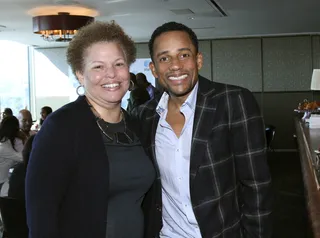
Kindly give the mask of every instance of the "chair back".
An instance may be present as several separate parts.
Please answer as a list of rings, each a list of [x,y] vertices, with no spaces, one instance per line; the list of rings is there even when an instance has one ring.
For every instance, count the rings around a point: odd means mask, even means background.
[[[276,130],[275,126],[271,125],[266,125],[265,128],[266,136],[267,148],[269,151],[273,151],[272,144],[272,142],[274,138]]]
[[[4,235],[5,233],[7,238],[28,238],[28,230],[26,218],[26,212],[25,205],[24,201],[19,200],[8,197],[0,197],[0,210],[3,223],[4,233]]]

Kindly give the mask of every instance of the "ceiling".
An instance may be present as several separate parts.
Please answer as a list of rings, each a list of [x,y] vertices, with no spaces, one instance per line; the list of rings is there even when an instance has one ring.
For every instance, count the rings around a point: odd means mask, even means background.
[[[98,10],[99,15],[94,19],[104,21],[114,20],[121,25],[130,36],[137,42],[147,42],[155,28],[168,21],[175,21],[183,23],[192,28],[197,34],[199,39],[206,39],[270,35],[281,35],[310,33],[317,34],[320,32],[320,1],[316,0],[215,0],[78,0],[75,4],[85,5]],[[56,0],[0,0],[0,40],[11,40],[38,47],[57,47],[64,46],[68,43],[45,42],[39,35],[33,34],[32,29],[32,16],[27,14],[29,10],[36,7],[50,5],[61,5],[70,4],[71,0],[58,1]]]

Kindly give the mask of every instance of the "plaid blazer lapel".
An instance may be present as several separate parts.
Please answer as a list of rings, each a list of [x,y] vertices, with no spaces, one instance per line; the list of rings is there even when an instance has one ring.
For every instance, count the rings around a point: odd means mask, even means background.
[[[203,78],[204,77],[199,76],[199,85],[197,97],[196,107],[194,120],[192,142],[191,148],[190,167],[190,188],[192,189],[193,182],[196,176],[198,169],[201,164],[204,154],[207,150],[208,143],[208,139],[211,132],[211,128],[213,128],[214,120],[216,109],[213,95],[216,89],[212,88],[212,84],[207,84],[208,80]]]
[[[154,163],[157,165],[156,155],[155,150],[155,139],[157,127],[159,120],[160,117],[156,111],[155,110],[154,115],[152,121],[151,131],[150,135],[151,133],[151,139],[150,137],[151,145],[150,143],[151,147],[152,155]],[[156,166],[157,170],[158,170],[158,166]],[[159,171],[157,171],[159,176],[159,173],[160,175]]]

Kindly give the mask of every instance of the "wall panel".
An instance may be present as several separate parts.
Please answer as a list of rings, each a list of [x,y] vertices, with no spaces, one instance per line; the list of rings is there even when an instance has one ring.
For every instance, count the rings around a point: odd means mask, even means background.
[[[151,58],[149,52],[148,48],[148,44],[146,43],[138,43],[136,44],[135,44],[137,52],[137,58]]]
[[[260,38],[248,38],[246,39],[237,39],[215,40],[212,41],[212,60],[213,80],[219,82],[231,84],[241,86],[247,88],[252,91],[257,92],[261,92],[262,90],[261,47],[261,42]]]
[[[208,78],[208,79],[212,80],[212,76],[211,71],[212,73],[211,66],[212,68],[211,55],[211,42],[209,41],[199,41],[199,52],[201,52],[203,56],[203,64],[202,68],[199,73],[204,77]]]
[[[313,69],[320,69],[320,37],[318,36],[312,36],[312,55],[313,65]]]
[[[311,36],[295,36],[293,37],[287,37],[263,38],[263,69],[264,91],[268,92],[283,91],[306,91],[310,90],[310,86],[312,71],[312,57]]]

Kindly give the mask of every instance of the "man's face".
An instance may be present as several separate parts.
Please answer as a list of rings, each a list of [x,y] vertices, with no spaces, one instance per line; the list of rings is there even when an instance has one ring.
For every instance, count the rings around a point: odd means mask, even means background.
[[[31,128],[32,124],[32,120],[31,113],[28,111],[24,111],[19,113],[19,123],[20,129],[21,129],[26,132],[29,132]]]
[[[1,119],[5,118],[7,115],[5,112],[2,112],[2,118]]]
[[[42,109],[41,108],[40,116],[41,114],[41,119],[44,120],[45,120],[48,115],[47,114],[46,110]]]
[[[198,72],[201,68],[203,62],[201,54],[196,52],[196,49],[187,33],[182,31],[172,31],[163,33],[155,39],[154,43],[153,62],[150,63],[150,68],[155,78],[158,78],[159,82],[171,96],[185,100],[191,92],[198,80]]]

